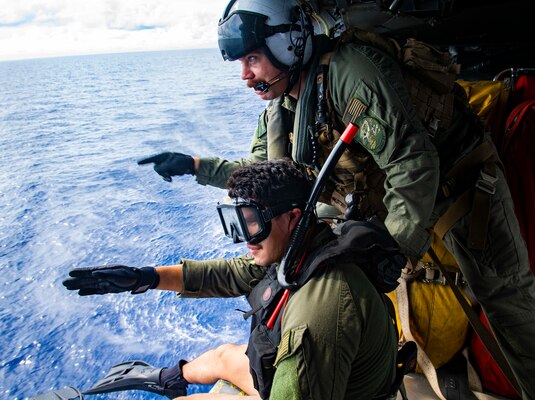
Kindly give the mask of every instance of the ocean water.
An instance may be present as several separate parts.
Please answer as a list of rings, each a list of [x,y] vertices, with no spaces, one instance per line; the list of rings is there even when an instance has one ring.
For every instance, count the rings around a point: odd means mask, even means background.
[[[120,294],[82,297],[65,289],[61,283],[72,268],[116,263],[135,266],[176,264],[181,257],[199,259],[237,255],[244,251],[243,245],[234,245],[223,235],[214,205],[225,196],[224,190],[198,185],[193,177],[180,177],[167,184],[148,166],[137,166],[136,159],[167,150],[202,156],[219,156],[231,159],[246,157],[258,115],[265,105],[240,80],[240,64],[223,62],[217,50],[200,50],[118,54],[0,62],[0,333],[0,399],[21,399],[67,385],[87,389],[115,364],[139,358],[157,366],[173,365],[180,359],[190,359],[215,346],[226,342],[245,343],[249,325],[235,309],[247,307],[244,299],[178,299],[174,293],[153,290],[141,295]],[[107,399],[154,399],[162,397],[138,391],[87,397]],[[205,386],[192,386],[192,392],[205,391]]]

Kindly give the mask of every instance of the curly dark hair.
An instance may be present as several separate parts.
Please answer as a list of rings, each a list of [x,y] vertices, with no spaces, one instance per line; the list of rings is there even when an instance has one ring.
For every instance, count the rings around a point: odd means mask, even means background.
[[[246,165],[234,171],[229,178],[227,183],[228,193],[229,197],[255,201],[262,205],[269,207],[282,202],[291,201],[302,204],[304,206],[311,192],[312,183],[303,169],[295,163],[287,159],[281,159],[277,160],[270,160]]]

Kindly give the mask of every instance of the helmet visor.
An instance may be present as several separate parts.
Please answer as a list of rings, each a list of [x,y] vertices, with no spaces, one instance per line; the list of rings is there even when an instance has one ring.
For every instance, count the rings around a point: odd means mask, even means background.
[[[224,19],[220,20],[218,30],[218,42],[220,50],[224,60],[232,61],[236,60],[261,47],[265,44],[266,33],[265,30],[265,22],[267,16],[255,13],[241,11],[238,13],[233,13]]]

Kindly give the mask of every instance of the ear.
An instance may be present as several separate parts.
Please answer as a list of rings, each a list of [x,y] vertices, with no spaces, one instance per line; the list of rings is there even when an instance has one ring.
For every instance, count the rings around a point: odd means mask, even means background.
[[[290,230],[294,230],[302,215],[302,210],[298,208],[295,208],[289,211],[290,218],[289,220]]]

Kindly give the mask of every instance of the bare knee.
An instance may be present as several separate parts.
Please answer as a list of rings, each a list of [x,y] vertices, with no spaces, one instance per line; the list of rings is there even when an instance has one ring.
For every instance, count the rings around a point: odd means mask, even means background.
[[[237,361],[245,356],[246,345],[224,344],[214,349],[215,360],[221,368],[225,369],[234,368],[237,366]]]

